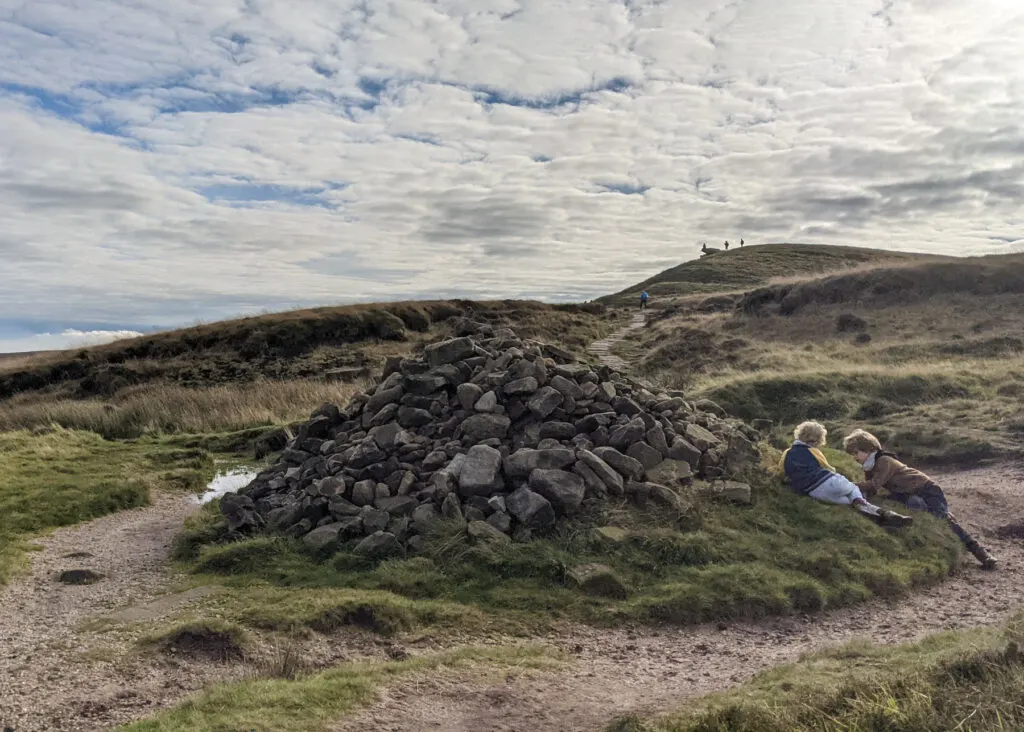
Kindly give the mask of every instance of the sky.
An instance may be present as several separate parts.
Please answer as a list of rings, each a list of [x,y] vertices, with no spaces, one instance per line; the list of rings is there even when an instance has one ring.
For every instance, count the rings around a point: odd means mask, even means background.
[[[1024,250],[1024,4],[1016,0],[183,0],[0,0],[0,352],[72,346],[158,328],[317,304],[436,297],[590,300],[698,255],[699,241],[810,242],[969,255]]]

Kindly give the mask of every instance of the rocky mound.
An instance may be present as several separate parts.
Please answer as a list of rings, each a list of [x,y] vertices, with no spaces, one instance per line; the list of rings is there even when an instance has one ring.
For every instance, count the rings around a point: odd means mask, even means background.
[[[709,487],[741,497],[749,488],[719,480],[742,475],[758,459],[753,428],[727,418],[713,403],[690,403],[679,393],[657,393],[608,369],[577,362],[572,354],[550,345],[518,338],[512,330],[462,321],[456,337],[426,346],[420,358],[390,361],[375,388],[357,396],[344,408],[328,404],[318,409],[287,444],[276,465],[261,472],[246,488],[222,498],[221,509],[234,533],[274,532],[302,538],[311,547],[327,551],[345,546],[361,554],[384,556],[419,550],[430,527],[441,518],[466,522],[470,537],[482,541],[525,541],[601,500],[657,500],[677,506],[681,490],[696,478],[716,482]]]

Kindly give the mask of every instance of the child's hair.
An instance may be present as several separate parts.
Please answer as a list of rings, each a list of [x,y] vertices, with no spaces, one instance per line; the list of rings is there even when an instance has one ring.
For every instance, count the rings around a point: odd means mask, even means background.
[[[824,445],[827,437],[827,430],[823,425],[815,421],[805,421],[797,426],[794,432],[795,439],[814,447]]]
[[[843,445],[846,452],[851,453],[858,452],[873,453],[882,449],[880,442],[874,435],[862,429],[856,429],[844,438]]]

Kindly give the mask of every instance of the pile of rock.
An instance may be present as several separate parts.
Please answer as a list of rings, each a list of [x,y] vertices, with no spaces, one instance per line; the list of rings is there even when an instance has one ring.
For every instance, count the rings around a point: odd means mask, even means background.
[[[462,321],[458,326],[459,336],[426,346],[420,358],[390,361],[377,385],[342,408],[327,404],[318,409],[283,450],[277,464],[261,472],[246,488],[222,498],[221,508],[233,533],[276,532],[299,537],[316,549],[328,550],[347,545],[359,553],[377,556],[401,554],[422,548],[425,535],[440,518],[465,522],[470,536],[478,541],[522,541],[608,497],[671,502],[695,478],[711,481],[713,489],[740,500],[749,495],[749,487],[720,479],[742,475],[758,459],[753,428],[725,418],[715,404],[691,404],[678,393],[657,393],[606,368],[579,363],[570,353],[551,345],[520,339],[512,330]]]

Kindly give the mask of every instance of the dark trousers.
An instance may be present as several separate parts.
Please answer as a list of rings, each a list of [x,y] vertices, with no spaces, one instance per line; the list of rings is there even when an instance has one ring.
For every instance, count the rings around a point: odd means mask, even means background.
[[[933,483],[922,487],[916,494],[907,494],[891,492],[889,497],[906,505],[908,509],[925,511],[941,519],[946,520],[953,532],[969,550],[979,546],[978,542],[963,528],[949,512],[947,500],[941,488]]]
[[[647,301],[645,300],[641,300],[640,303],[640,309],[646,309],[647,303]]]

